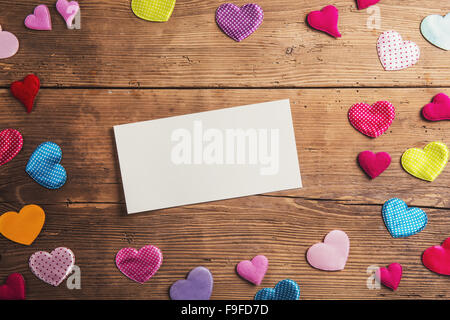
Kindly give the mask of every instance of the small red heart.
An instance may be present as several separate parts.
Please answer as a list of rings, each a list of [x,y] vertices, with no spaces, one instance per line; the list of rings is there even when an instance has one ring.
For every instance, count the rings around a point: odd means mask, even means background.
[[[361,168],[373,179],[378,176],[388,168],[391,162],[391,158],[389,154],[385,152],[380,152],[375,154],[370,151],[362,151],[358,156],[358,161]]]
[[[38,77],[32,74],[25,76],[24,81],[16,81],[12,83],[10,88],[12,95],[22,103],[26,107],[27,113],[31,113],[34,103],[35,99],[39,91],[40,87],[40,81]]]
[[[431,121],[450,120],[450,99],[445,93],[440,93],[434,97],[432,103],[427,104],[422,110],[422,114],[427,120]]]
[[[25,283],[24,279],[22,275],[18,273],[14,273],[9,275],[4,285],[0,285],[0,300],[25,300]]]
[[[383,267],[378,269],[375,274],[378,280],[384,285],[390,288],[395,291],[398,287],[402,277],[402,268],[401,264],[397,263],[391,263],[387,268]]]
[[[381,0],[357,0],[358,8],[360,10],[367,8],[379,2]]]
[[[445,275],[450,275],[450,238],[447,238],[441,246],[434,246],[429,248],[425,250],[422,256],[422,261],[425,267],[434,272]]]
[[[341,37],[337,24],[338,24],[338,9],[334,6],[330,5],[325,7],[319,11],[313,11],[308,14],[307,19],[308,24],[313,28],[327,33],[337,38]]]
[[[353,127],[362,133],[370,137],[376,138],[385,132],[392,123],[395,117],[395,108],[389,101],[378,101],[371,106],[365,103],[357,103],[350,108],[348,114],[349,120]]]

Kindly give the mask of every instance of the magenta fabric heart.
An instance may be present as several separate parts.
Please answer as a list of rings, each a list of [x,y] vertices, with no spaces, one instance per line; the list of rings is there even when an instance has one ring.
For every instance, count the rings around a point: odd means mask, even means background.
[[[422,114],[427,120],[431,121],[450,120],[450,99],[445,93],[440,93],[434,97],[432,102],[426,105],[422,110]]]
[[[260,285],[268,269],[268,259],[263,255],[259,255],[254,257],[251,261],[247,260],[242,261],[237,265],[236,270],[239,275],[244,279],[256,285]]]
[[[213,287],[213,278],[211,273],[208,268],[202,267],[198,267],[191,270],[186,280],[178,280],[171,286],[170,291],[170,296],[172,300],[209,300],[211,296]]]
[[[349,253],[350,245],[349,238],[345,232],[338,230],[334,230],[327,234],[323,242],[315,244],[307,250],[307,260],[310,265],[318,269],[328,271],[334,271],[343,270],[345,266]]]
[[[220,5],[216,12],[216,21],[221,30],[231,38],[239,42],[247,38],[259,28],[263,20],[264,14],[262,8],[256,4],[246,4],[240,8],[232,3],[227,3]]]
[[[350,108],[348,114],[349,120],[353,127],[362,133],[370,137],[375,138],[383,134],[391,125],[395,117],[395,108],[389,101],[378,101],[371,106],[365,103],[357,103]]]
[[[29,266],[32,272],[40,279],[45,282],[54,286],[57,286],[63,282],[66,277],[70,274],[75,263],[75,257],[73,253],[70,249],[64,247],[60,247],[55,249],[50,253],[43,251],[36,252],[29,258]]]
[[[73,20],[79,11],[80,9],[78,2],[76,1],[58,0],[56,4],[57,11],[58,11],[63,18],[66,23],[67,28],[71,29],[73,21]]]
[[[376,271],[375,275],[379,282],[395,291],[398,287],[402,277],[402,268],[401,264],[397,263],[392,263],[386,268],[384,267],[380,268]]]
[[[373,5],[378,3],[381,0],[357,0],[358,9],[360,10],[365,9]]]
[[[391,157],[388,153],[384,152],[374,153],[370,151],[362,151],[358,156],[358,161],[360,166],[366,173],[368,175],[373,179],[378,176],[388,168],[391,162]]]
[[[139,250],[139,251],[133,248],[122,248],[116,255],[116,259],[115,259],[117,268],[126,276],[132,280],[142,284],[150,279],[158,270],[162,264],[163,256],[159,248],[151,245],[146,245]]]
[[[12,129],[5,129],[0,132],[0,167],[10,161],[19,153],[23,146],[23,140],[22,136],[18,130]]]
[[[38,5],[34,10],[34,14],[31,14],[26,17],[25,22],[25,26],[30,29],[37,30],[52,30],[52,26],[50,13],[48,7],[45,5]]]
[[[325,7],[319,11],[313,11],[308,14],[307,19],[308,24],[313,28],[327,33],[336,38],[341,37],[341,35],[338,29],[338,17],[339,15],[338,10],[334,5],[330,5]]]

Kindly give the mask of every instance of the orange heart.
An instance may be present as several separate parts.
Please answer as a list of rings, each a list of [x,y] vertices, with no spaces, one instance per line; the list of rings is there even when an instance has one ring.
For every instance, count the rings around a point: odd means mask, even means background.
[[[0,216],[0,233],[5,237],[12,241],[26,245],[31,245],[40,233],[45,221],[45,213],[43,209],[36,205],[27,205],[22,208],[19,213],[15,212],[7,212]]]

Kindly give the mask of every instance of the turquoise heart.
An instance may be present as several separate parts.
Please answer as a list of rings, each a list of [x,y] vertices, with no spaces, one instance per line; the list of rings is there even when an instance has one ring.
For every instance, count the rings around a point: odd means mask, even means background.
[[[450,12],[446,16],[434,15],[427,16],[421,23],[421,32],[425,39],[434,45],[442,49],[446,50],[450,50]]]
[[[298,284],[294,281],[289,279],[285,279],[277,283],[277,285],[273,288],[266,288],[262,289],[255,294],[254,300],[299,300],[300,296],[300,288]]]
[[[427,214],[421,209],[414,207],[409,208],[403,200],[396,198],[392,198],[384,203],[382,210],[382,213],[385,224],[392,237],[397,238],[410,236],[422,231],[425,227],[428,221]]]
[[[63,186],[67,178],[66,171],[63,166],[59,164],[62,158],[62,152],[60,147],[56,143],[50,142],[45,142],[38,146],[30,157],[26,167],[26,172],[39,184],[49,189],[57,189]]]

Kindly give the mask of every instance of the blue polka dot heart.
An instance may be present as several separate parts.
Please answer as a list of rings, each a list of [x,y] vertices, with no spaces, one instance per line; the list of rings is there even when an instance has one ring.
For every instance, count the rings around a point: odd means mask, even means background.
[[[55,143],[51,142],[44,142],[36,148],[30,158],[26,167],[26,172],[38,183],[48,189],[57,189],[63,186],[67,178],[66,171],[60,163],[62,156],[61,148]]]
[[[300,288],[298,284],[294,281],[289,279],[285,279],[277,283],[277,285],[273,288],[266,288],[262,289],[255,294],[254,300],[299,300],[300,296]]]
[[[409,208],[403,200],[396,198],[392,198],[384,203],[382,210],[382,213],[385,224],[392,237],[397,238],[405,237],[413,235],[423,230],[426,225],[428,220],[427,215],[424,211],[418,208],[414,207]]]

